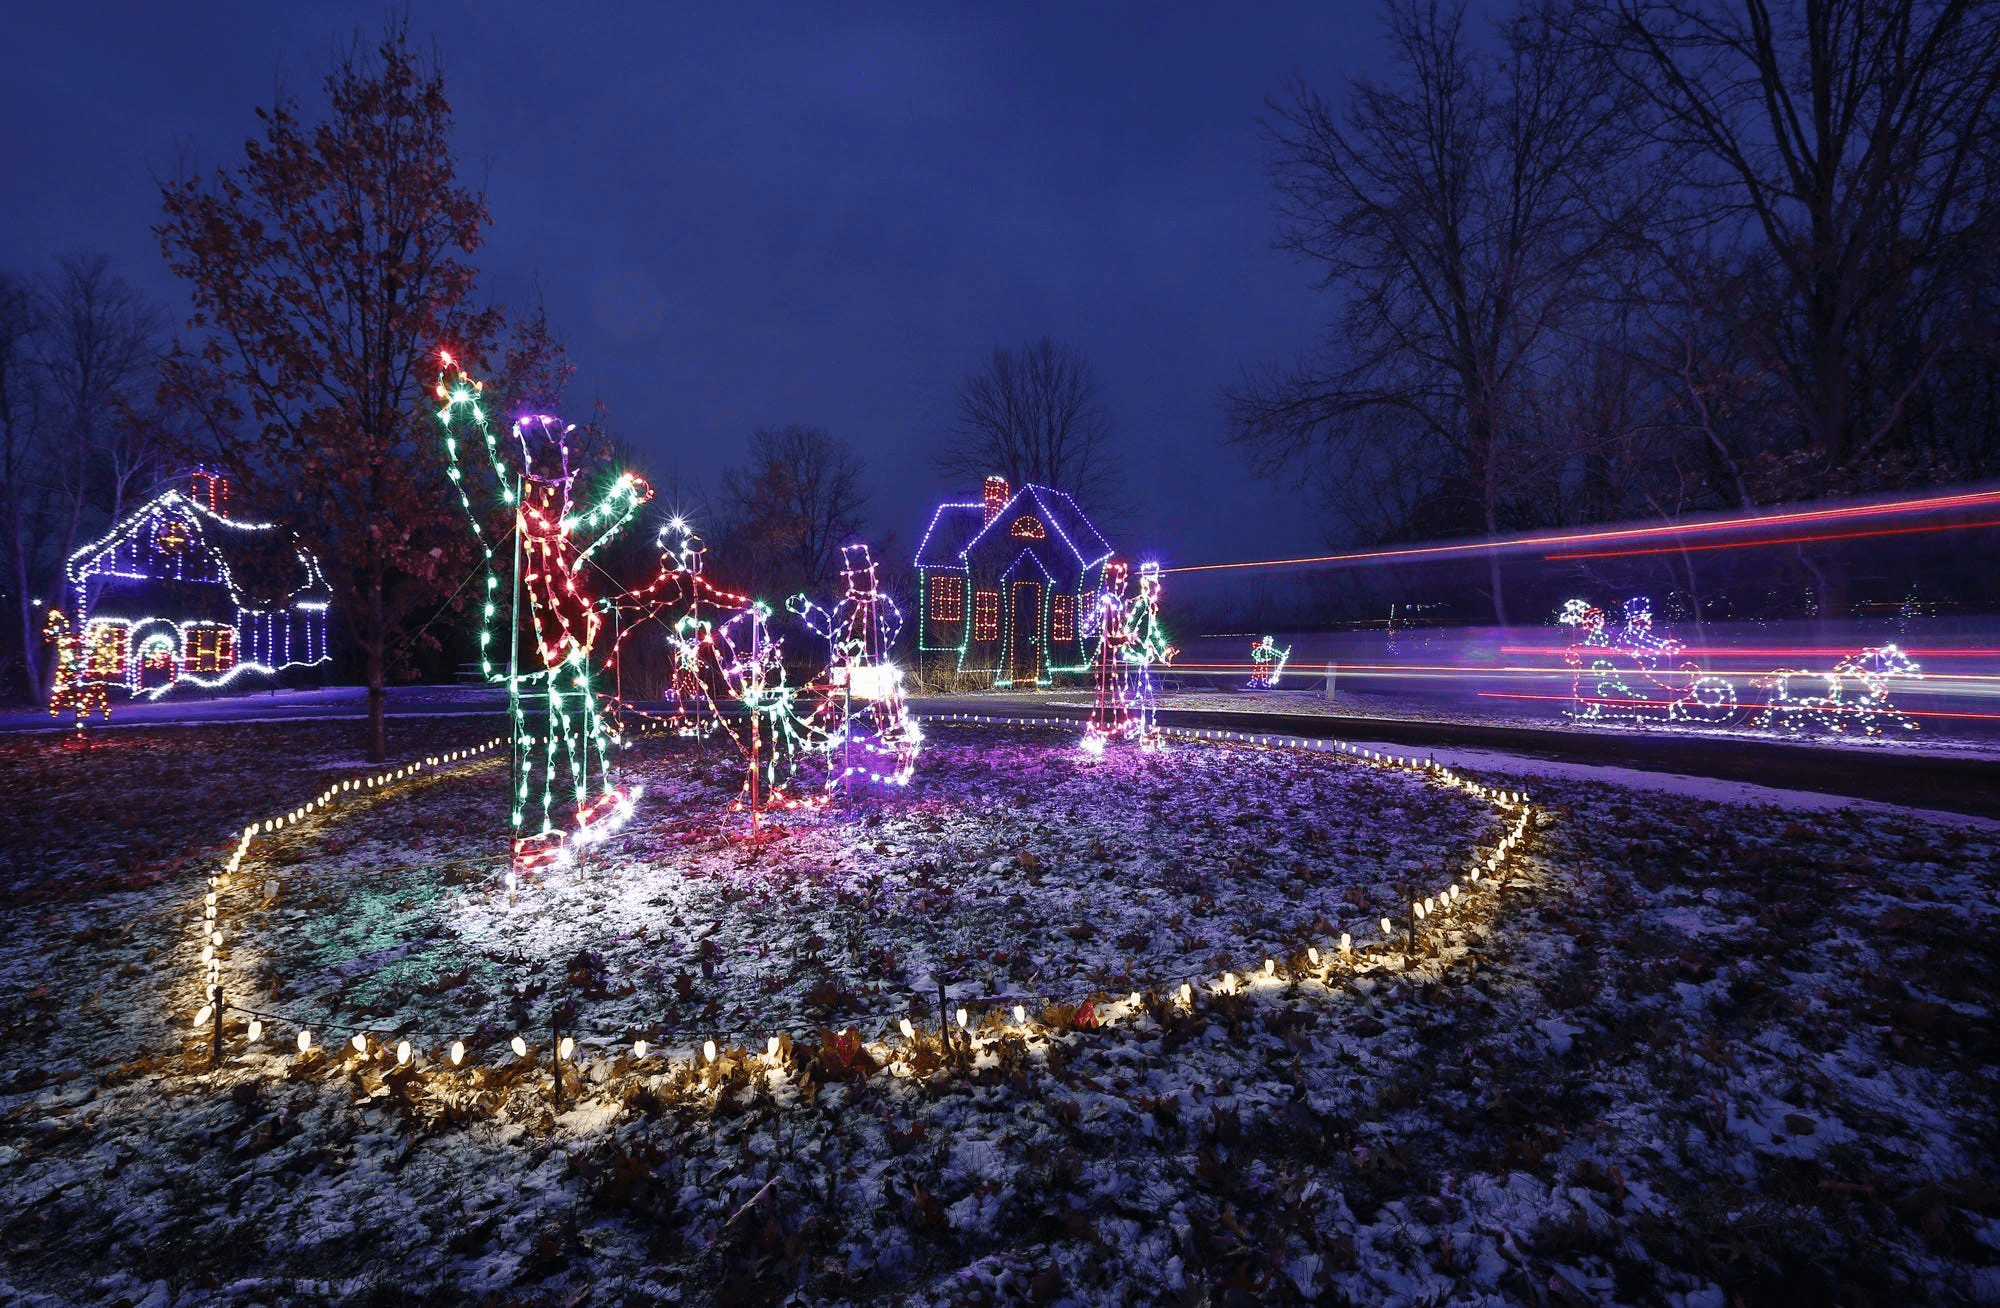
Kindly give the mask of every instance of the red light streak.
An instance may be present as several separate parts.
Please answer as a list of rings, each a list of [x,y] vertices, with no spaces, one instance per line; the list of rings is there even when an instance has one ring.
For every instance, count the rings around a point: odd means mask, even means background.
[[[1822,533],[1807,535],[1603,551],[1552,553],[1543,556],[1548,560],[1581,560],[1761,547],[1780,544],[1813,543],[2000,526],[2000,519],[1961,523],[1944,523],[1837,533]]]
[[[1334,665],[1337,675],[1364,674],[1385,675],[1408,674],[1567,676],[1574,670],[1565,665],[1486,665],[1474,663],[1435,665],[1413,664],[1360,664],[1344,663]],[[1753,680],[1781,671],[1813,675],[1831,672],[1831,668],[1816,669],[1728,668],[1703,668],[1703,674]],[[1169,671],[1226,675],[1254,671],[1254,665],[1222,664],[1173,664]],[[1920,681],[1931,686],[1948,682],[2000,682],[2000,674],[1954,673],[1928,673]],[[1323,675],[1319,664],[1300,674],[1300,682]],[[1677,666],[1658,669],[1662,675],[1677,674],[1683,670]],[[1711,651],[1712,655],[1757,653],[1753,651]],[[1851,650],[1840,651],[1842,656],[1855,652]],[[1558,649],[1552,652],[1560,656],[1565,651]],[[1912,685],[1911,690],[1920,691],[1922,687]]]
[[[2000,713],[1980,713],[1960,711],[1907,709],[1899,706],[1898,711],[1908,716],[1921,717],[2000,721]],[[1574,696],[1567,695],[1542,695],[1514,692],[1480,691],[1478,697],[1565,702],[1577,702]],[[1669,701],[1633,699],[1585,699],[1581,702],[1620,706],[1668,707]],[[1840,711],[1860,712],[1860,706],[1839,706]],[[1823,707],[1814,705],[1816,713],[1826,711]]]
[[[1357,562],[1380,562],[1398,559],[1435,558],[1497,550],[1565,546],[1595,542],[1684,536],[1736,529],[1754,531],[1801,524],[1987,506],[2000,503],[2000,490],[1985,490],[1871,504],[1860,504],[1759,515],[1745,515],[1695,522],[1680,522],[1634,527],[1551,533],[1506,539],[1348,552],[1330,555],[1162,568],[1162,573],[1183,573]],[[1946,524],[1929,530],[1996,524]],[[1551,555],[1550,557],[1605,557],[1597,554]],[[1784,543],[1776,541],[1757,541],[1745,543]]]
[[[1685,646],[1682,652],[1691,655],[1796,658],[1821,658],[1838,660],[1856,652],[1851,646],[1835,647],[1783,647],[1717,645],[1700,648]],[[1904,652],[1915,658],[1983,658],[2000,657],[2000,648],[1956,648],[1934,647],[1922,648],[1904,647]],[[1560,658],[1567,654],[1568,646],[1528,646],[1504,645],[1498,648],[1500,653],[1543,655]]]

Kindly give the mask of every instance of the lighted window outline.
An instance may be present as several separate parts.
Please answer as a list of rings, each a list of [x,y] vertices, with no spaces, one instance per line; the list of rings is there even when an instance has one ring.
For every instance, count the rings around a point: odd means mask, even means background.
[[[127,670],[129,627],[121,623],[92,623],[86,637],[85,673],[88,678],[97,681],[123,681]]]
[[[974,591],[973,641],[983,643],[997,641],[999,637],[1000,598],[999,591],[983,590]]]
[[[1010,536],[1016,539],[1029,540],[1047,540],[1047,532],[1040,520],[1031,515],[1024,514],[1015,519],[1009,529]]]
[[[964,578],[955,574],[945,573],[932,576],[930,586],[930,619],[934,624],[962,624],[964,617]]]
[[[185,632],[186,651],[184,657],[184,672],[212,675],[223,672],[234,666],[236,658],[234,629],[227,626],[195,626]]]
[[[1050,598],[1050,637],[1052,641],[1068,642],[1076,639],[1075,610],[1072,596],[1066,592],[1056,592]]]

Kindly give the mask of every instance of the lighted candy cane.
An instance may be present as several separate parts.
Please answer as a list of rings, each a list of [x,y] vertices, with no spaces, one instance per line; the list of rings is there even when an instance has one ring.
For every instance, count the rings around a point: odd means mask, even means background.
[[[567,860],[571,847],[608,835],[629,813],[636,794],[613,784],[609,772],[609,736],[593,682],[591,659],[604,618],[583,583],[586,563],[634,516],[651,491],[636,474],[622,473],[596,505],[578,514],[571,499],[576,473],[569,465],[568,437],[575,429],[548,415],[523,415],[511,428],[520,459],[519,469],[509,467],[480,400],[481,386],[442,351],[438,388],[450,476],[483,555],[485,586],[480,644],[482,670],[489,680],[508,682],[517,767],[509,809],[515,862],[527,869]],[[498,487],[499,503],[513,510],[518,588],[526,593],[539,670],[523,673],[515,662],[503,678],[493,666],[492,627],[499,613],[497,560],[465,483],[456,428],[467,420],[477,429]],[[539,684],[546,710],[538,831],[526,831],[535,767],[521,691],[525,684]],[[558,779],[567,772],[575,832],[557,829]]]

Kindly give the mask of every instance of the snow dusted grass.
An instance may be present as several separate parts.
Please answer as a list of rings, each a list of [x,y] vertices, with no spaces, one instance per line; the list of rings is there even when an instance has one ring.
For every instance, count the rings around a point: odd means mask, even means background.
[[[0,744],[13,909],[0,933],[0,1286],[30,1302],[901,1302],[1524,1303],[1922,1302],[2000,1293],[1994,934],[2000,839],[1978,824],[1737,806],[1568,778],[1506,777],[1553,811],[1527,842],[1527,868],[1406,953],[1378,948],[1320,980],[1287,965],[1436,886],[1500,829],[1482,803],[1322,754],[1193,745],[1086,766],[1061,734],[941,730],[908,792],[783,824],[758,843],[718,839],[713,813],[735,784],[725,759],[648,743],[629,757],[648,793],[631,834],[507,902],[492,854],[498,769],[403,787],[259,848],[247,878],[280,890],[236,897],[226,981],[261,1007],[375,1032],[370,1058],[245,1048],[236,1025],[220,1076],[192,1032],[191,907],[232,829],[320,790],[341,753],[323,726],[131,734],[83,755],[41,741]],[[560,1112],[550,1104],[547,1016],[567,1002],[583,1044]],[[976,1053],[934,1037],[939,977],[981,1025]],[[1179,981],[1278,960],[1277,979],[1177,1003]],[[636,1035],[682,1049],[715,1037],[722,1058],[700,1070],[628,1057]],[[430,1062],[401,1071],[376,1051],[403,1024]],[[56,794],[106,798],[59,825],[41,815]],[[437,1064],[438,1039],[456,1031],[476,1050],[462,1070]],[[427,753],[482,736],[441,724],[410,747]],[[537,1040],[528,1061],[504,1052],[516,1029]],[[122,797],[144,790],[155,806],[130,821]]]

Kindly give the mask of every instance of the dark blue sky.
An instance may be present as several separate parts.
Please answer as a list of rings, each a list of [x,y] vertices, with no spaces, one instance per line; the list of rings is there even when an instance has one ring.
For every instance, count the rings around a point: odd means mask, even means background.
[[[481,261],[488,295],[518,304],[536,283],[578,366],[577,410],[601,395],[619,428],[649,452],[655,469],[710,486],[757,424],[816,423],[850,439],[870,462],[872,528],[894,530],[909,549],[944,485],[927,454],[951,422],[953,385],[994,345],[1047,332],[1079,345],[1096,363],[1129,457],[1136,516],[1121,545],[1185,562],[1272,556],[1316,543],[1317,531],[1286,489],[1252,480],[1223,438],[1219,392],[1249,362],[1282,358],[1309,345],[1327,310],[1304,268],[1268,247],[1274,230],[1255,119],[1281,72],[1296,66],[1324,88],[1379,50],[1369,4],[922,6],[549,5],[509,0],[416,0],[411,19],[444,53],[465,176],[485,188],[494,220]],[[64,248],[104,250],[131,282],[183,309],[148,229],[158,216],[156,184],[183,150],[206,169],[234,158],[280,75],[314,109],[331,48],[358,27],[380,31],[381,3],[70,3],[16,9],[0,57],[0,264],[20,271]]]

